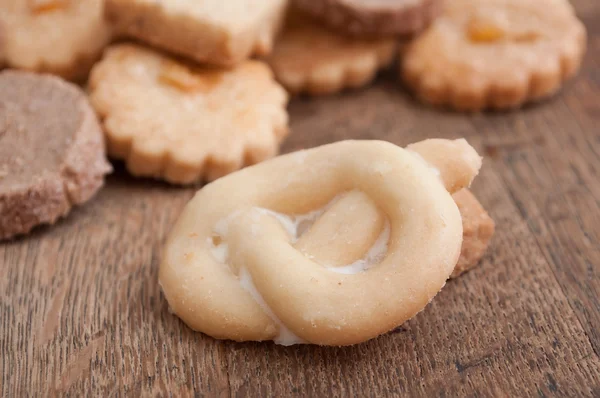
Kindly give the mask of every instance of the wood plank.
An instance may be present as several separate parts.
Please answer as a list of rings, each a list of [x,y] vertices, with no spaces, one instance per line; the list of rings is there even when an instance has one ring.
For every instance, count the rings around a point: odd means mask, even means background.
[[[2,339],[2,396],[24,396],[28,393],[55,393],[95,391],[106,393],[117,391],[134,394],[140,391],[151,391],[160,395],[175,394],[182,388],[228,395],[229,387],[220,346],[191,331],[169,313],[157,283],[158,261],[165,234],[194,190],[171,188],[166,185],[134,180],[121,172],[109,179],[108,187],[93,201],[53,227],[39,229],[33,235],[2,246],[0,250],[1,268],[2,330],[7,332]],[[183,339],[187,341],[185,349],[177,343]]]
[[[473,189],[497,223],[497,234],[480,267],[449,284],[423,312],[394,332],[364,344],[348,348],[281,347],[270,344],[221,342],[190,330],[170,312],[157,284],[158,265],[164,239],[179,213],[194,191],[130,177],[120,168],[96,198],[53,227],[37,229],[31,236],[0,245],[0,396],[13,397],[29,395],[238,396],[340,396],[361,395],[454,396],[600,396],[600,159],[600,4],[595,0],[578,0],[573,2],[589,29],[589,53],[580,76],[557,98],[518,112],[467,115],[430,109],[417,103],[400,89],[393,71],[383,75],[373,87],[328,98],[294,100],[290,108],[293,132],[284,147],[284,152],[345,139],[384,139],[402,145],[429,137],[455,138],[465,136],[487,158]]]

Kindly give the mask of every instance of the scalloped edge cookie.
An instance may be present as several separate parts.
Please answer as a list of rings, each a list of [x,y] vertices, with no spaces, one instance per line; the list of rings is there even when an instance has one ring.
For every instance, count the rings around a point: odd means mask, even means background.
[[[247,165],[256,163],[276,155],[280,144],[288,133],[286,112],[287,92],[276,83],[268,66],[260,61],[248,60],[228,70],[202,67],[172,58],[150,49],[130,44],[120,44],[108,48],[103,58],[92,70],[89,87],[91,102],[102,119],[108,144],[108,152],[111,157],[125,160],[127,168],[133,175],[159,178],[175,184],[188,184],[206,180],[211,181]]]
[[[314,95],[323,95],[336,93],[344,89],[361,87],[373,80],[378,70],[387,66],[392,62],[395,54],[396,42],[392,39],[359,40],[346,37],[328,30],[306,16],[295,10],[288,15],[285,27],[276,42],[272,54],[264,59],[272,68],[278,81],[294,94],[303,93]]]
[[[487,109],[507,109],[519,107],[526,103],[549,97],[556,93],[564,83],[578,72],[586,49],[586,33],[584,25],[578,20],[572,7],[566,0],[488,0],[477,2],[466,0],[448,2],[443,15],[428,29],[407,46],[401,58],[401,73],[404,81],[422,101],[439,106],[445,106],[463,111],[477,111]]]

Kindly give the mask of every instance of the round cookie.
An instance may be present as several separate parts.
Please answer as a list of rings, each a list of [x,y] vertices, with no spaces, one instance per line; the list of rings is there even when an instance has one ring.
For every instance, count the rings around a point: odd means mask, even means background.
[[[425,102],[468,111],[515,108],[527,103],[551,96],[559,90],[564,81],[572,77],[578,72],[586,47],[586,34],[584,25],[578,20],[568,0],[479,0],[454,0],[448,2],[442,15],[421,35],[408,45],[401,61],[401,73],[407,85],[413,89],[418,97]]]
[[[305,92],[314,95],[332,94],[347,88],[357,88],[365,85],[372,80],[379,69],[392,63],[396,46],[394,39],[353,39],[326,29],[306,16],[295,11],[289,14],[283,31],[278,37],[272,53],[265,60],[272,68],[278,81],[293,93]]]
[[[300,9],[319,19],[330,27],[347,34],[354,36],[372,36],[377,37],[413,34],[422,30],[439,14],[443,0],[294,0],[293,3]]]
[[[109,29],[103,18],[103,0],[1,0],[0,5],[0,64],[5,63],[8,67],[55,74],[70,80],[84,80],[92,65],[97,59],[110,38]]]
[[[108,48],[104,57],[93,69],[90,79],[90,96],[93,105],[103,120],[110,156],[125,160],[128,169],[133,175],[160,178],[172,183],[187,184],[203,180],[213,180],[249,164],[255,164],[278,153],[280,143],[287,134],[287,92],[275,82],[271,71],[265,63],[252,60],[245,61],[230,69],[217,69],[189,64],[139,46],[124,44]]]
[[[56,77],[36,75],[28,72],[6,71],[0,73],[0,240],[29,232],[36,225],[54,223],[58,218],[67,214],[72,206],[84,203],[92,197],[103,184],[104,176],[112,169],[105,158],[103,135],[96,117],[84,94],[79,88]]]

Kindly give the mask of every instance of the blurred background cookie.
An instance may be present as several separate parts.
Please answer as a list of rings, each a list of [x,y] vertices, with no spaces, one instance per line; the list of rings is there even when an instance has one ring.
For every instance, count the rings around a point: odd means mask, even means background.
[[[91,198],[103,184],[104,177],[111,169],[105,158],[103,135],[95,115],[84,94],[79,88],[56,77],[36,75],[28,72],[6,71],[0,73],[0,240],[29,232],[36,225],[54,223],[58,218],[67,214],[72,206],[84,203]]]
[[[439,14],[443,0],[293,0],[293,4],[299,8],[322,21],[332,28],[344,33],[355,36],[385,36],[408,35],[421,31]]]
[[[294,9],[289,12],[282,32],[277,39],[272,54],[265,59],[272,68],[277,79],[292,93],[304,92],[315,95],[330,94],[340,91],[345,88],[354,88],[366,85],[373,79],[379,69],[392,63],[396,45],[394,39],[353,39],[327,29],[309,17]]]
[[[8,67],[55,74],[71,80],[84,80],[92,65],[97,59],[110,38],[109,29],[103,18],[103,0],[1,0],[0,5],[0,66],[4,62]]]
[[[453,0],[447,2],[444,12],[425,32],[408,45],[402,59],[402,75],[407,85],[412,88],[422,101],[436,105],[443,105],[460,110],[476,111],[488,108],[501,109],[512,108],[550,96],[557,92],[565,81],[578,73],[586,47],[586,33],[584,25],[578,20],[570,3],[566,0]]]
[[[219,65],[232,65],[240,62],[254,53],[261,55],[270,52],[274,36],[279,26],[285,10],[286,0],[231,0],[224,2],[220,0],[189,0],[167,1],[143,0],[106,0],[106,17],[114,25],[116,33],[122,36],[133,37],[163,49],[201,62]]]
[[[93,105],[102,118],[107,138],[109,155],[125,161],[128,169],[133,175],[160,178],[173,183],[187,184],[203,180],[212,180],[249,164],[253,164],[273,156],[278,152],[280,143],[287,134],[287,92],[276,83],[268,66],[261,61],[246,61],[230,69],[221,69],[195,66],[138,46],[123,44],[111,47],[106,51],[103,60],[94,67],[90,79],[90,94]]]
[[[495,223],[485,210],[481,204],[469,189],[465,188],[453,194],[453,198],[457,205],[461,214],[463,225],[463,239],[460,256],[450,278],[455,278],[475,267],[486,252],[495,231]]]

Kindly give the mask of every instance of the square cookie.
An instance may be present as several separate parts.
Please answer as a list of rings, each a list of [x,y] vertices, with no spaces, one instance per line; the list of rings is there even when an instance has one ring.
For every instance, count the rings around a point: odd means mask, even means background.
[[[158,47],[203,63],[228,66],[239,63],[254,53],[260,55],[270,53],[273,39],[279,26],[285,10],[286,0],[238,0],[225,2],[217,0],[176,0],[159,2],[154,0],[107,0],[105,10],[106,18],[114,24],[117,34],[134,37]]]

